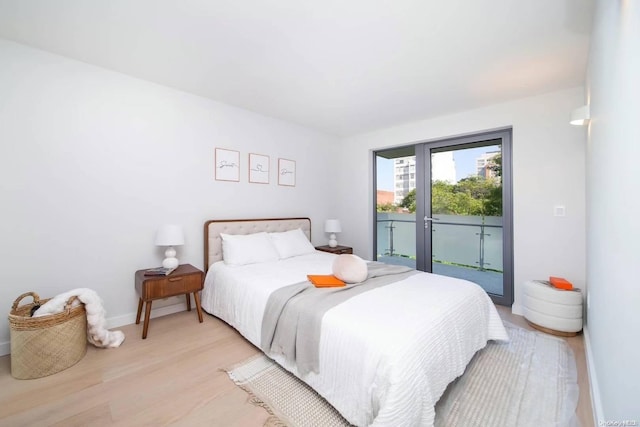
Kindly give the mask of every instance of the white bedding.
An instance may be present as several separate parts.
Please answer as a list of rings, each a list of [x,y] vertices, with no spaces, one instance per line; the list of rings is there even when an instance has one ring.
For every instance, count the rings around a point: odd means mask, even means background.
[[[484,347],[489,339],[507,340],[508,336],[493,304],[482,288],[468,281],[421,272],[397,283],[363,293],[327,311],[322,321],[319,374],[310,373],[302,378],[337,409],[351,423],[360,426],[432,426],[434,421],[434,406],[450,382],[460,376],[476,351]],[[331,265],[336,256],[322,251],[278,261],[231,267],[219,261],[210,267],[202,294],[202,308],[231,325],[256,346],[260,347],[262,317],[270,293],[275,289],[306,280],[306,274],[331,274]],[[278,355],[273,359],[296,375],[295,363],[288,363]]]

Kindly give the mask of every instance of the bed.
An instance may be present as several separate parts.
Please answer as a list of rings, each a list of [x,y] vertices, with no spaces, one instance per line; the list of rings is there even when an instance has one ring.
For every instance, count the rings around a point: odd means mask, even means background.
[[[468,281],[422,272],[398,274],[398,281],[361,292],[328,309],[321,315],[317,343],[317,362],[311,369],[303,369],[283,351],[274,350],[264,343],[263,322],[274,294],[287,287],[298,286],[306,282],[308,274],[332,274],[332,265],[337,255],[313,250],[310,244],[280,242],[276,256],[263,254],[259,247],[265,234],[271,238],[301,233],[310,241],[312,224],[308,218],[275,219],[207,221],[205,225],[205,267],[207,271],[202,297],[202,309],[226,322],[267,355],[313,388],[338,410],[351,423],[358,426],[430,426],[434,424],[435,405],[449,383],[462,374],[475,353],[486,345],[489,340],[508,340],[507,334],[494,305],[482,288]],[[234,246],[234,239],[252,240],[251,247]]]

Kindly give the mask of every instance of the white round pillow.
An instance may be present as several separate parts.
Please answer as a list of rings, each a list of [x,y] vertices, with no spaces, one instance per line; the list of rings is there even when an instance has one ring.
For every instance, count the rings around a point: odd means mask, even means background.
[[[342,254],[337,256],[333,263],[332,270],[335,277],[347,283],[358,283],[366,280],[368,272],[366,262],[358,256],[350,254]]]

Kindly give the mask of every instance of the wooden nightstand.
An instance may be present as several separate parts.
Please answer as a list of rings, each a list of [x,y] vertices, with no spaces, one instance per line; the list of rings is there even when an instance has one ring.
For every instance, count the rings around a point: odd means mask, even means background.
[[[331,247],[327,245],[323,245],[325,246],[319,246],[314,248],[317,250],[327,252],[335,254],[353,254],[353,250],[352,247],[342,246],[339,245],[335,247]]]
[[[180,266],[168,276],[144,276],[145,270],[140,270],[135,273],[135,289],[139,296],[139,301],[136,320],[136,324],[139,324],[142,310],[143,303],[146,303],[142,338],[146,339],[149,324],[152,301],[158,299],[185,294],[186,298],[188,311],[191,311],[191,307],[190,294],[193,293],[200,324],[203,322],[203,318],[199,295],[199,291],[203,289],[203,285],[204,273],[198,269],[189,264],[184,264]]]

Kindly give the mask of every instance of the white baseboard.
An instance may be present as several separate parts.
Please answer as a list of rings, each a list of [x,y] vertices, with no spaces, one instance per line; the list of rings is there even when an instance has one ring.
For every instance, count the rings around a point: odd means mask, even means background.
[[[0,356],[2,356],[10,354],[10,341],[5,341],[7,342],[1,342],[0,345]]]
[[[151,310],[151,319],[175,313],[183,311],[186,311],[186,303],[184,302],[175,304],[169,305],[157,308]],[[123,315],[106,319],[106,324],[108,329],[119,327],[135,323],[137,313],[130,313]]]
[[[594,425],[598,426],[600,421],[606,419],[603,412],[601,397],[592,354],[590,338],[588,327],[585,325],[583,328],[584,343],[588,375],[590,387],[590,393],[594,419]]]
[[[524,316],[524,312],[522,306],[518,304],[513,304],[512,307],[512,313],[515,314],[522,316]]]
[[[106,324],[108,329],[115,328],[135,323],[137,313],[136,312],[109,318],[106,319]],[[186,303],[184,302],[174,304],[152,309],[150,318],[155,318],[187,310],[186,309]],[[10,354],[10,341],[0,342],[0,356],[2,356]]]

